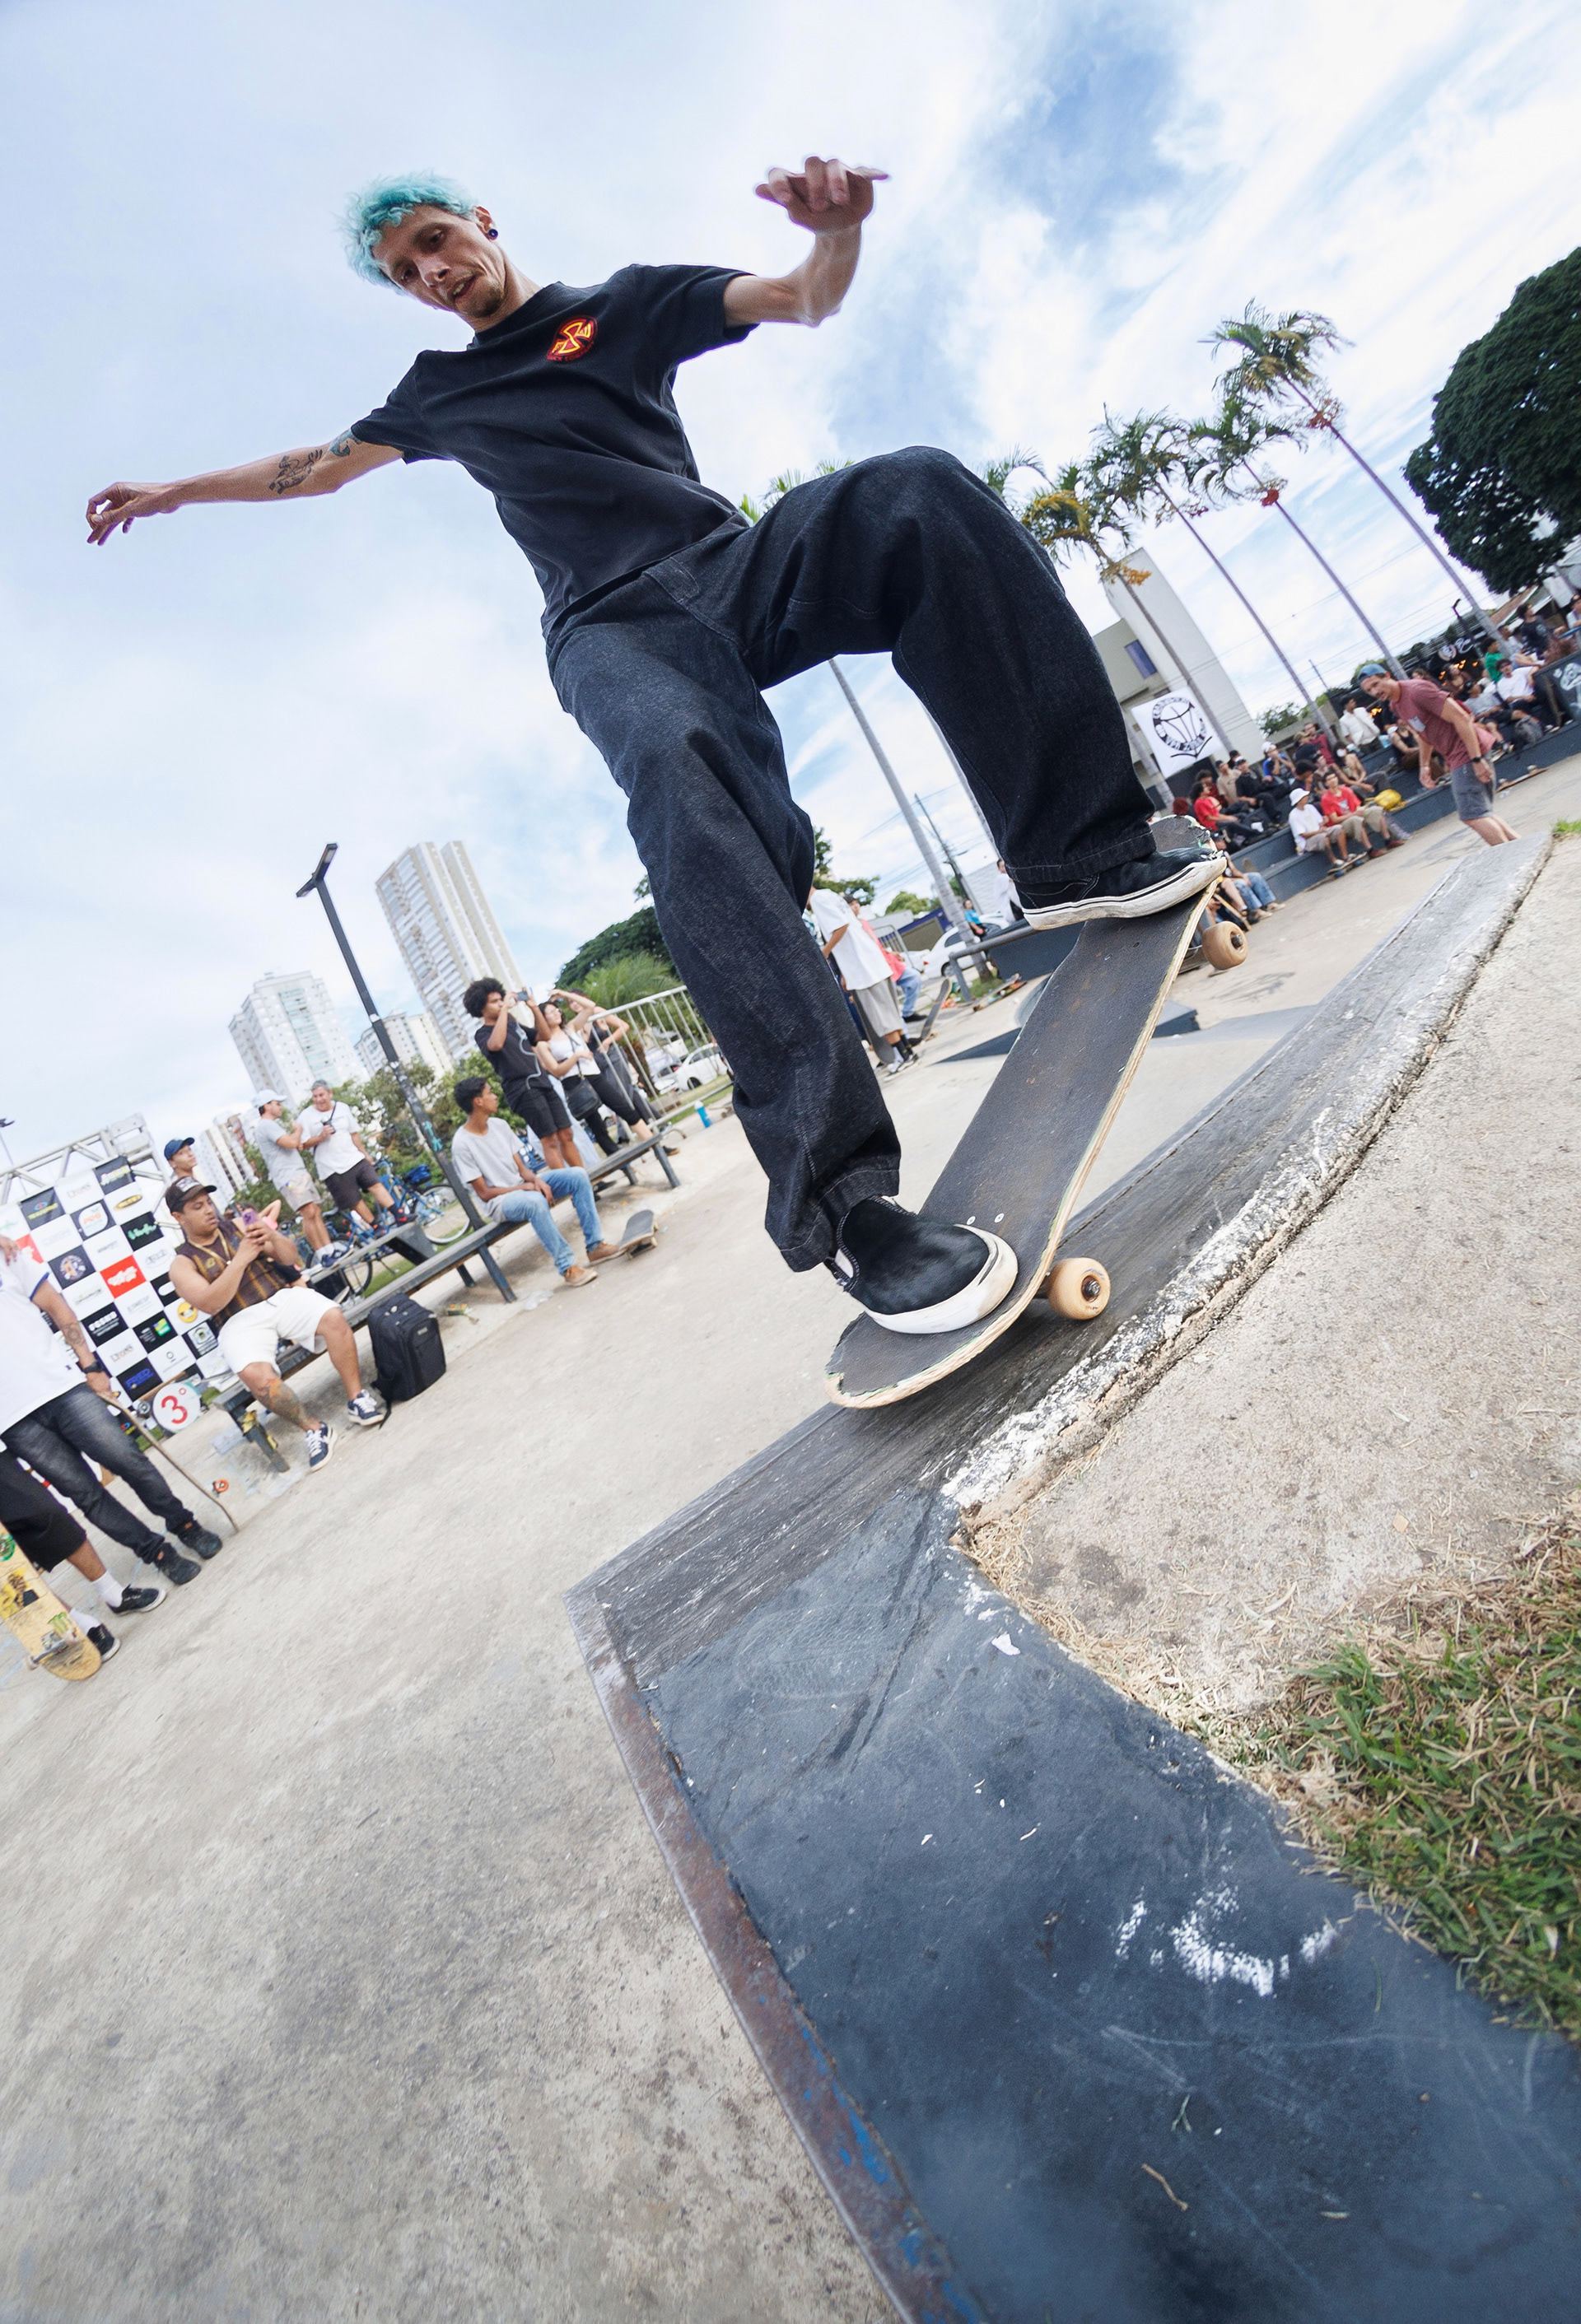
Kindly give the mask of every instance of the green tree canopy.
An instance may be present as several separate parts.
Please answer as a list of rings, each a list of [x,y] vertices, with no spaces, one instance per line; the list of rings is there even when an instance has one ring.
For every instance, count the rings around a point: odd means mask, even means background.
[[[1405,464],[1407,480],[1430,512],[1448,549],[1498,591],[1512,592],[1535,582],[1551,560],[1554,526],[1560,542],[1581,530],[1581,468],[1575,445],[1577,408],[1581,408],[1581,248],[1522,283],[1490,331],[1461,351],[1434,403],[1432,433]]]
[[[659,962],[665,971],[665,982],[674,984],[682,982],[662,937],[655,911],[650,903],[623,921],[612,924],[584,943],[562,967],[557,982],[576,990],[587,990],[587,979],[612,963],[642,954]]]
[[[920,917],[939,909],[938,899],[933,897],[924,898],[911,891],[901,890],[891,898],[885,908],[886,915],[898,918],[901,916]]]
[[[832,850],[826,832],[819,826],[814,826],[814,886],[829,890],[852,898],[865,907],[871,907],[876,892],[877,875],[837,875],[831,869]]]

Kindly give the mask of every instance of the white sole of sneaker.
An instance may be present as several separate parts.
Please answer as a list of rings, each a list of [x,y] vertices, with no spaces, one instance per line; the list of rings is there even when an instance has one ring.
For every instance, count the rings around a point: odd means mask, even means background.
[[[326,1466],[332,1456],[338,1439],[332,1430],[327,1436],[321,1456],[316,1461],[309,1460],[309,1473],[318,1473]]]
[[[1133,897],[1115,898],[1096,897],[1067,904],[1025,909],[1028,925],[1037,930],[1049,930],[1095,919],[1148,918],[1198,894],[1218,878],[1225,868],[1225,859],[1215,853],[1202,857],[1159,884]]]
[[[930,1307],[899,1315],[882,1314],[871,1309],[864,1310],[874,1323],[885,1329],[911,1336],[948,1332],[984,1319],[1000,1305],[1014,1286],[1018,1264],[1013,1250],[1001,1239],[977,1228],[972,1228],[988,1249],[984,1267],[973,1281],[951,1297]]]

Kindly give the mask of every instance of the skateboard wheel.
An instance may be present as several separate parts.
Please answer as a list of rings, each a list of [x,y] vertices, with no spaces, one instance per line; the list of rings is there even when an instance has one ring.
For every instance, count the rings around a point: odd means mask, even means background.
[[[1202,939],[1202,951],[1211,965],[1221,970],[1234,967],[1245,959],[1248,948],[1244,934],[1231,923],[1217,922],[1206,928]]]
[[[1105,1268],[1097,1261],[1081,1257],[1059,1260],[1050,1272],[1046,1286],[1048,1300],[1057,1313],[1072,1320],[1089,1320],[1103,1313],[1110,1298],[1110,1280]]]

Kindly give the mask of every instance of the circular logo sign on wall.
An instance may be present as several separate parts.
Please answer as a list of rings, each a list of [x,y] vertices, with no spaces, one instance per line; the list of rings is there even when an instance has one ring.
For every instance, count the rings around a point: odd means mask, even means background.
[[[157,1390],[151,1400],[152,1415],[158,1425],[171,1433],[178,1433],[188,1426],[199,1416],[201,1407],[199,1396],[195,1388],[184,1382],[166,1383]]]

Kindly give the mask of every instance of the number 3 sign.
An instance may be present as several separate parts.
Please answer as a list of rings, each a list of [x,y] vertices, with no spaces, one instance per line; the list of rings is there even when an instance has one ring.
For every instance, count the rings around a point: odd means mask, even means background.
[[[199,1416],[201,1406],[198,1394],[192,1387],[183,1382],[172,1382],[161,1387],[152,1398],[151,1408],[153,1418],[162,1428],[172,1434],[186,1428]]]

